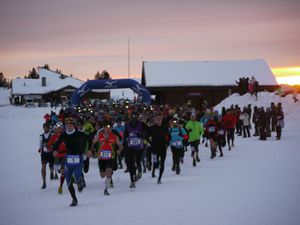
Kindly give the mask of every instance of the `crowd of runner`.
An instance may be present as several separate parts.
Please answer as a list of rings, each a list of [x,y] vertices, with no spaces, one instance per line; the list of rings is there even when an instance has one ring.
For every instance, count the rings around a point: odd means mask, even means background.
[[[157,184],[161,184],[164,171],[168,147],[172,153],[172,171],[179,176],[184,161],[185,153],[190,149],[189,154],[192,158],[192,164],[195,168],[200,161],[199,146],[201,141],[211,152],[211,159],[224,156],[224,147],[231,151],[235,141],[235,136],[251,137],[250,130],[253,126],[254,132],[251,136],[259,136],[260,141],[271,137],[271,131],[276,131],[276,138],[281,139],[281,131],[284,125],[284,117],[281,104],[276,105],[272,103],[268,109],[254,107],[252,111],[251,105],[241,108],[237,105],[229,108],[222,108],[221,112],[210,109],[197,110],[188,105],[174,107],[158,105],[148,106],[140,103],[128,101],[112,102],[92,102],[85,100],[82,105],[76,108],[62,108],[58,114],[53,112],[44,116],[45,122],[43,126],[44,132],[40,136],[40,144],[39,151],[41,155],[42,169],[42,189],[47,188],[46,177],[46,165],[49,164],[50,172],[50,179],[59,179],[58,193],[62,193],[65,179],[72,199],[70,206],[76,206],[78,202],[74,186],[75,183],[80,193],[86,186],[84,174],[88,173],[90,159],[97,158],[100,176],[105,180],[104,195],[110,195],[109,188],[113,188],[113,172],[120,168],[129,173],[129,188],[136,188],[137,181],[142,178],[142,174],[150,170],[152,178],[157,178]]]

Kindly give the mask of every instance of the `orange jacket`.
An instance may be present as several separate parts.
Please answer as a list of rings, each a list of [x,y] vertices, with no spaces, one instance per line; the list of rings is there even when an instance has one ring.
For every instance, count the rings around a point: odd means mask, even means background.
[[[66,147],[64,142],[63,142],[59,145],[58,149],[58,153],[57,158],[61,158],[65,157],[66,153]],[[47,148],[52,151],[53,147],[53,145],[58,139],[60,135],[56,134],[53,134],[50,139],[48,143],[47,144]]]

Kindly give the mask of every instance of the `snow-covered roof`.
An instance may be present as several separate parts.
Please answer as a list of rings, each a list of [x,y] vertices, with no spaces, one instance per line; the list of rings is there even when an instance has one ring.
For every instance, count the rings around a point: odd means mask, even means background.
[[[44,68],[40,68],[38,69],[39,79],[22,79],[18,78],[13,80],[12,84],[13,94],[43,94],[59,90],[66,87],[70,86],[75,88],[79,88],[84,82],[70,76],[63,75],[64,77],[62,80],[61,75],[61,74],[55,72]],[[46,79],[46,86],[42,86],[42,78],[45,77]]]
[[[120,89],[110,89],[110,94],[111,98],[116,100],[121,99],[128,99],[132,100],[139,95],[132,90],[133,89],[127,88],[122,88]],[[129,78],[133,80],[134,80],[139,83],[141,83],[141,78],[137,78],[133,77],[134,78]]]
[[[193,86],[223,86],[230,85],[228,86],[236,85],[235,81],[239,81],[239,78],[244,77],[250,77],[254,76],[260,85],[278,85],[274,75],[267,64],[264,59],[257,59],[253,60],[244,60],[222,61],[194,61],[172,62],[144,62],[143,75],[145,79],[145,86],[148,87]]]

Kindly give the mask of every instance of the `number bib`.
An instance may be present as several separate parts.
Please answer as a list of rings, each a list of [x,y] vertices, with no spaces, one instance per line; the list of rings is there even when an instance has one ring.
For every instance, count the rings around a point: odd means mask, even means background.
[[[80,156],[78,155],[67,155],[66,159],[66,163],[69,165],[76,165],[80,164]]]
[[[215,127],[211,126],[213,127],[209,127],[208,130],[211,134],[212,133],[216,131]]]
[[[178,140],[177,141],[173,141],[171,142],[171,146],[178,147],[182,147],[182,142]]]
[[[218,130],[218,134],[220,135],[224,135],[224,130]]]
[[[128,145],[129,147],[138,148],[142,147],[142,139],[136,137],[134,138],[130,138],[129,141]]]
[[[101,160],[108,160],[112,158],[112,151],[110,150],[103,150],[105,149],[101,150],[99,156]]]

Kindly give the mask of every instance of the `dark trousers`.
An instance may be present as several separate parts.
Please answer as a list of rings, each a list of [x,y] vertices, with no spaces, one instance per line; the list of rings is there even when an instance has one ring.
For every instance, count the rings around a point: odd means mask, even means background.
[[[282,130],[281,126],[276,126],[276,131],[277,135],[276,138],[279,139],[281,138]]]
[[[272,118],[271,121],[271,130],[273,133],[276,129],[276,118]]]
[[[86,174],[89,170],[89,161],[90,161],[88,157],[83,161],[83,170]]]
[[[173,161],[173,165],[177,167],[175,168],[179,168],[180,164],[180,159],[182,156],[184,152],[183,146],[182,148],[177,148],[173,146],[171,146],[172,156]]]
[[[227,131],[227,143],[230,149],[230,139],[232,142],[231,147],[234,143],[234,133],[235,129],[233,128],[229,128]]]
[[[262,125],[259,129],[260,137],[259,139],[262,140],[266,140],[266,128],[263,126]]]
[[[142,171],[141,161],[143,154],[143,149],[137,149],[129,148],[127,149],[128,159],[128,167],[130,175],[131,182],[134,182],[136,177],[136,170],[137,172],[137,169],[140,174]]]
[[[255,123],[255,134],[254,132],[253,136],[259,136],[259,128],[257,123]]]
[[[217,140],[217,145],[220,152],[220,155],[224,156],[223,155],[222,147],[225,146],[226,142],[226,140],[224,134],[223,136],[219,136]]]
[[[246,137],[246,134],[249,138],[250,136],[249,126],[243,126],[243,136]]]
[[[155,162],[153,162],[153,167],[152,174],[156,173],[155,172],[155,169],[159,167],[160,169],[159,174],[159,178],[157,179],[161,179],[162,176],[164,171],[166,155],[167,152],[166,149],[155,149],[152,154],[156,155],[157,157],[157,161]]]
[[[191,151],[195,151],[198,152],[199,151],[198,147],[200,143],[200,140],[198,140],[190,142],[190,146],[191,146],[193,150]]]
[[[147,147],[145,151],[146,151],[146,162],[148,170],[151,170],[152,164],[152,158],[151,151],[151,147]]]
[[[242,135],[242,121],[240,120],[239,119],[236,125],[236,132],[238,135]]]

